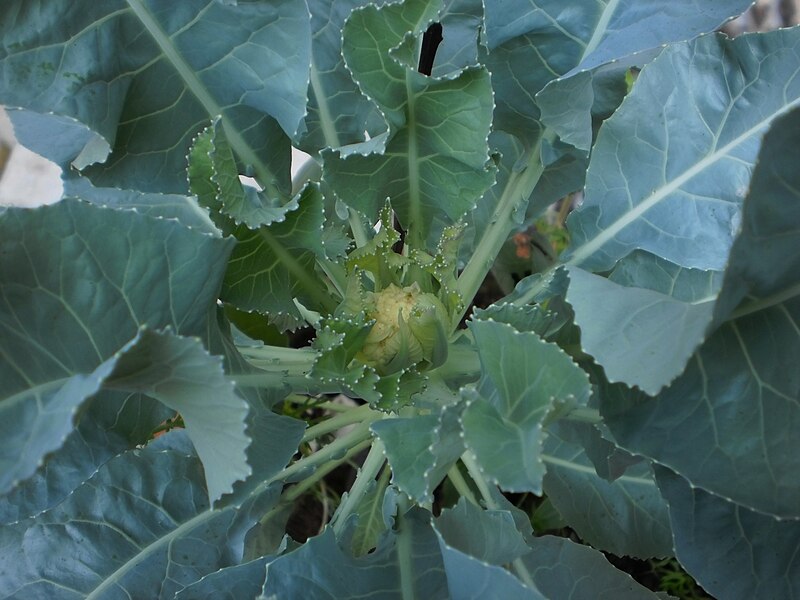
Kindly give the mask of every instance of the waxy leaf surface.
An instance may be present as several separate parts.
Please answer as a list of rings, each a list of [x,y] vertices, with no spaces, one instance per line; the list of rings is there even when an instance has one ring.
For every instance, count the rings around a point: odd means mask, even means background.
[[[295,133],[304,114],[310,59],[310,23],[305,3],[293,1],[224,3],[213,0],[190,0],[176,4],[165,0],[47,1],[17,0],[3,3],[0,14],[3,48],[0,53],[1,104],[26,108],[27,132],[20,141],[65,167],[71,164],[85,172],[97,185],[160,192],[185,192],[185,157],[192,137],[212,118],[221,115],[232,146],[242,164],[251,166],[261,183],[278,195],[288,193],[289,136]],[[50,144],[43,132],[57,127],[57,144]]]
[[[800,518],[798,503],[800,458],[794,441],[800,436],[800,375],[796,365],[800,350],[800,261],[797,250],[800,245],[800,177],[792,153],[800,139],[800,112],[796,111],[778,121],[767,135],[743,211],[742,232],[735,242],[714,316],[719,327],[694,355],[682,376],[652,400],[639,397],[619,386],[607,390],[600,408],[617,442],[624,448],[669,467],[696,486],[729,499],[750,509],[781,517]],[[688,442],[675,444],[676,435]]]
[[[417,72],[408,34],[420,34],[437,15],[438,3],[425,0],[412,0],[401,4],[390,4],[382,7],[368,6],[353,13],[344,28],[344,58],[361,90],[378,104],[386,122],[387,133],[348,150],[345,154],[326,153],[324,178],[344,202],[372,218],[376,217],[388,196],[403,228],[409,229],[410,239],[418,245],[432,247],[445,227],[452,224],[469,211],[495,178],[489,166],[488,143],[492,114],[492,95],[489,73],[477,65],[441,78],[429,77]]]
[[[635,86],[618,111],[603,124],[593,150],[587,177],[584,203],[567,219],[572,238],[566,257],[569,262],[591,271],[610,270],[618,260],[640,248],[684,267],[722,270],[740,222],[741,209],[763,134],[774,119],[800,104],[800,29],[786,29],[763,34],[745,35],[732,40],[720,35],[708,35],[693,41],[670,46],[641,72]]]
[[[595,101],[595,86],[602,85],[597,76],[598,67],[606,63],[629,60],[639,63],[643,58],[630,55],[655,49],[664,44],[692,38],[702,33],[716,30],[724,21],[745,11],[751,4],[750,0],[731,0],[704,4],[700,8],[695,0],[681,0],[665,3],[658,0],[601,0],[597,2],[573,1],[561,4],[561,10],[566,11],[565,4],[577,12],[582,10],[582,26],[571,29],[576,35],[564,40],[562,47],[579,50],[579,61],[566,73],[549,83],[535,98],[542,112],[541,118],[545,125],[554,129],[563,141],[588,151],[592,140],[592,118],[591,109]],[[564,12],[558,18],[566,30],[579,17],[574,13],[573,20],[561,18]]]
[[[487,477],[505,490],[541,492],[541,482],[545,469],[541,454],[545,435],[542,424],[557,400],[585,405],[590,393],[589,380],[585,373],[556,345],[544,342],[536,334],[519,332],[507,324],[490,321],[476,321],[470,324],[482,365],[482,376],[462,416],[465,445],[475,456]]]
[[[228,241],[190,230],[175,221],[156,220],[128,211],[113,211],[70,199],[58,204],[33,210],[9,210],[0,215],[0,270],[3,332],[0,342],[4,354],[0,410],[3,414],[0,489],[7,491],[16,481],[30,476],[46,454],[58,448],[72,429],[77,409],[97,391],[114,366],[113,356],[137,335],[140,325],[156,328],[170,327],[178,333],[200,333],[217,293],[230,246]]]
[[[0,594],[9,598],[51,598],[55,600],[105,596],[113,594],[134,598],[171,599],[176,592],[207,574],[240,561],[244,535],[257,519],[258,510],[267,509],[277,498],[277,489],[268,490],[241,509],[210,510],[203,477],[203,469],[183,431],[173,431],[140,450],[131,450],[110,460],[88,481],[80,486],[62,503],[43,513],[0,529]],[[46,548],[59,548],[64,558],[56,562]]]
[[[674,535],[676,556],[702,587],[717,598],[738,597],[764,600],[775,598],[797,599],[800,595],[800,520],[784,521],[753,511],[692,486],[683,478],[665,468],[656,468],[658,485],[668,502]]]

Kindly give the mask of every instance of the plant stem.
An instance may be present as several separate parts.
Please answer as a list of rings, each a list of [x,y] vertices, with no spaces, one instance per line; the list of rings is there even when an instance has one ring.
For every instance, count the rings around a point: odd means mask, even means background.
[[[359,407],[337,415],[307,429],[303,437],[302,441],[307,442],[344,427],[355,423],[364,422],[368,424],[381,417],[381,413],[373,410],[370,405],[366,404]]]
[[[487,509],[494,510],[499,510],[500,508],[493,498],[489,486],[482,473],[480,467],[472,456],[466,451],[460,458],[467,468],[469,474],[478,488],[483,498]],[[530,573],[523,561],[519,557],[512,562],[512,566],[515,572],[522,582],[532,590],[537,590],[536,586]]]
[[[474,505],[479,506],[479,504],[470,487],[458,468],[457,464],[454,464],[448,472],[447,476],[458,493]]]
[[[481,471],[481,469],[474,458],[466,451],[461,457],[462,462],[466,467],[471,478],[476,485],[482,497],[487,508],[493,510],[499,509],[499,507],[492,497],[489,486]]]
[[[481,372],[481,367],[479,358],[475,347],[471,345],[461,344],[453,344],[448,347],[448,353],[446,361],[440,366],[430,372],[435,374],[445,381],[457,380],[460,381],[467,381],[477,379]]]
[[[292,503],[312,487],[325,476],[340,465],[348,461],[354,456],[366,448],[373,440],[367,439],[350,448],[345,455],[338,459],[332,460],[321,466],[312,474],[312,475],[288,489],[281,497],[279,503],[266,513],[260,520],[261,524],[265,524],[287,504]]]
[[[398,513],[397,520],[397,526],[396,543],[400,576],[401,598],[404,600],[413,600],[417,597],[414,591],[414,578],[413,574],[414,570],[410,558],[412,555],[412,543],[411,534],[406,522],[405,516],[410,507],[409,499],[403,494],[399,494],[397,509]]]
[[[318,408],[338,413],[347,412],[360,407],[358,406],[349,406],[345,404],[333,401],[322,401],[316,402],[308,396],[297,394],[290,394],[282,401],[298,405],[303,408],[309,409]]]
[[[370,419],[359,424],[349,433],[335,440],[310,456],[300,459],[266,481],[265,485],[287,479],[306,469],[313,469],[332,460],[345,453],[352,448],[371,438],[369,427],[371,421],[376,419]]]
[[[271,346],[265,346],[254,348],[242,347],[238,349],[252,365],[258,368],[260,372],[241,374],[231,376],[237,385],[245,387],[281,387],[287,384],[291,390],[304,392],[309,390],[314,386],[314,382],[306,377],[313,367],[318,355],[315,351],[309,348],[299,349]]]
[[[317,263],[330,280],[340,297],[344,298],[346,286],[346,273],[344,267],[338,263],[325,258],[321,258],[317,257]]]
[[[310,369],[313,365],[317,357],[317,352],[309,348],[304,348],[300,349],[266,345],[259,347],[238,347],[240,353],[249,359],[266,363],[267,367],[271,366],[273,370],[285,370],[287,366],[298,366]]]
[[[455,322],[457,326],[490,270],[503,245],[516,225],[512,215],[530,196],[544,170],[541,158],[541,143],[546,140],[552,142],[556,136],[548,130],[544,132],[536,146],[531,152],[527,166],[521,171],[514,171],[511,175],[486,228],[469,261],[459,277],[457,286],[465,307],[459,317]]]
[[[572,410],[562,418],[573,421],[589,423],[594,424],[601,423],[603,420],[598,410],[585,407],[579,407]]]
[[[369,237],[365,228],[364,227],[360,217],[354,209],[349,209],[349,222],[353,238],[358,248],[365,246],[369,241]]]
[[[367,490],[370,482],[374,481],[375,477],[385,461],[384,448],[382,443],[376,439],[373,443],[372,447],[363,465],[359,470],[354,483],[349,491],[346,499],[340,506],[332,521],[333,529],[334,533],[338,536],[350,513],[358,506]]]
[[[309,158],[300,166],[292,180],[292,194],[293,196],[300,192],[304,185],[309,181],[319,181],[321,177],[321,167],[315,158]]]

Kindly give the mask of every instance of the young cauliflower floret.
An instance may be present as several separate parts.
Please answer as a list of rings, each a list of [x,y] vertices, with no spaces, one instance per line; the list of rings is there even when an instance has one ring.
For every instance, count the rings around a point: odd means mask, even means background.
[[[382,374],[390,373],[405,367],[419,363],[424,360],[433,365],[440,364],[444,360],[443,355],[446,351],[446,341],[444,331],[447,315],[443,305],[433,294],[423,293],[416,283],[403,288],[392,284],[380,291],[370,294],[368,316],[375,322],[358,357],[362,361],[373,366]]]

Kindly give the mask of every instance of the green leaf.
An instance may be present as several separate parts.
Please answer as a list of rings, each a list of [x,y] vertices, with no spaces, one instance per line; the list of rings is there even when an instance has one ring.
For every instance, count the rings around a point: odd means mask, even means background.
[[[315,269],[316,258],[325,255],[321,236],[324,216],[321,196],[317,184],[309,184],[286,208],[285,219],[254,230],[240,228],[235,232],[238,242],[232,253],[220,298],[244,310],[262,312],[280,320],[284,329],[293,328],[305,322],[294,301],[295,297],[306,309],[331,312],[336,305]]]
[[[609,380],[637,386],[648,394],[655,394],[683,371],[690,356],[705,337],[722,280],[722,272],[683,268],[646,252],[636,251],[621,260],[606,280],[573,267],[569,269],[571,282],[567,297],[575,311],[575,321],[581,328],[582,347],[602,365]]]
[[[494,127],[517,136],[529,149],[540,135],[539,110],[533,96],[551,80],[566,72],[576,64],[578,50],[564,44],[575,36],[570,30],[578,28],[585,22],[585,3],[573,7],[569,14],[574,15],[574,21],[562,23],[563,18],[555,13],[562,13],[562,2],[546,1],[533,4],[524,0],[511,0],[505,3],[485,3],[485,31],[488,53],[486,64],[492,74],[492,82],[496,100]],[[510,14],[514,15],[515,19],[509,19]]]
[[[58,204],[33,210],[9,209],[0,216],[0,300],[2,306],[0,347],[5,358],[0,365],[2,429],[0,490],[7,491],[17,481],[30,476],[46,454],[58,448],[72,429],[77,409],[94,393],[113,366],[112,356],[136,335],[141,324],[154,328],[172,327],[178,333],[196,333],[205,325],[208,310],[216,297],[230,245],[228,241],[187,229],[175,221],[157,220],[128,211],[116,211],[66,199]]]
[[[643,249],[684,267],[719,270],[724,266],[739,223],[740,209],[763,133],[774,119],[800,103],[800,80],[796,76],[798,61],[795,55],[800,39],[800,30],[788,29],[762,34],[745,35],[734,39],[714,35],[671,46],[642,71],[633,90],[616,113],[604,123],[594,148],[587,177],[585,202],[567,220],[573,240],[567,254],[568,262],[592,271],[610,270],[617,261],[636,249]]]
[[[236,600],[257,598],[265,582],[267,565],[274,557],[262,557],[257,559],[221,569],[204,577],[198,581],[187,586],[175,595],[174,600]]]
[[[248,413],[248,405],[236,394],[233,382],[224,374],[221,358],[209,355],[198,340],[157,333],[143,328],[137,337],[107,362],[111,367],[103,383],[107,388],[147,394],[181,414],[189,435],[203,464],[210,500],[213,502],[232,490],[234,482],[244,479],[252,472],[244,454],[251,441],[245,433],[245,419]]]
[[[359,89],[345,65],[342,53],[342,31],[345,21],[353,10],[367,4],[384,4],[373,0],[308,0],[311,17],[312,40],[311,45],[312,58],[309,84],[307,112],[297,139],[298,147],[310,154],[315,154],[323,148],[336,148],[365,141],[364,132],[368,131],[374,136],[380,133],[385,126],[375,106]]]
[[[550,536],[542,536],[535,539],[531,545],[533,551],[520,559],[530,573],[537,587],[545,597],[574,600],[595,600],[599,598],[626,600],[655,600],[658,596],[636,582],[628,574],[614,568],[598,550],[575,543],[567,539]]]
[[[508,491],[531,491],[541,494],[541,482],[545,469],[542,460],[543,422],[557,401],[585,405],[590,395],[589,378],[558,346],[544,342],[536,334],[520,332],[508,325],[491,321],[475,321],[470,324],[482,366],[482,375],[475,392],[467,395],[472,396],[462,416],[465,446],[474,454],[488,479]]]
[[[619,261],[608,277],[611,281],[622,286],[649,289],[687,303],[697,303],[716,298],[722,285],[723,273],[719,271],[684,268],[652,254],[642,251],[635,251]]]
[[[430,526],[430,514],[417,507],[400,517],[397,527],[372,554],[359,558],[354,558],[345,553],[336,543],[332,530],[328,528],[320,535],[311,539],[298,549],[275,560],[268,566],[268,576],[260,599],[302,597],[310,600],[367,596],[379,600],[393,600],[399,597],[415,597],[435,600],[448,598],[447,585],[442,573],[442,565],[436,538]]]
[[[657,482],[669,505],[677,557],[687,570],[707,592],[719,598],[737,597],[759,599],[783,598],[793,599],[800,597],[800,572],[797,567],[797,557],[800,550],[800,522],[781,520],[752,511],[695,487],[686,480],[665,468],[656,468]]]
[[[751,181],[749,194],[744,206],[741,229],[732,249],[715,313],[715,323],[738,318],[774,307],[796,314],[797,298],[800,294],[800,255],[797,250],[800,239],[800,179],[792,153],[800,139],[800,110],[795,110],[790,114],[777,120],[767,134]]]
[[[483,0],[444,0],[444,5],[438,16],[438,22],[443,26],[443,39],[436,51],[432,74],[437,77],[445,76],[468,66],[478,64],[479,60],[478,54],[480,42],[480,35],[483,25]]]
[[[372,423],[371,429],[384,445],[387,458],[392,469],[392,483],[413,500],[419,503],[433,502],[433,491],[440,483],[450,468],[458,459],[465,449],[461,437],[461,429],[458,419],[462,408],[449,406],[442,409],[438,414],[422,415],[406,418],[386,419]]]
[[[380,378],[373,368],[353,359],[363,346],[363,343],[370,331],[372,324],[363,313],[357,315],[326,318],[320,322],[312,346],[318,353],[309,378],[324,385],[336,384],[355,397],[363,398],[372,404],[378,402],[383,395],[376,388]]]
[[[501,566],[512,562],[530,551],[524,539],[518,530],[511,514],[504,510],[483,510],[461,497],[455,507],[443,510],[440,516],[435,521],[435,528],[447,546],[492,565]]]
[[[383,509],[385,501],[386,484],[388,480],[388,476],[380,482],[371,481],[366,492],[357,506],[354,510],[356,517],[356,522],[352,530],[350,541],[350,547],[354,557],[358,557],[366,555],[377,546],[381,537],[387,528],[384,518]]]
[[[259,403],[252,401],[249,405],[249,413],[246,420],[247,426],[246,433],[248,438],[252,440],[247,449],[247,462],[252,472],[247,479],[234,483],[233,494],[224,496],[222,500],[226,504],[233,502],[240,502],[243,497],[248,495],[264,481],[277,474],[288,464],[301,442],[306,426],[305,422],[283,415],[278,415]]]
[[[183,431],[172,431],[142,449],[131,450],[109,461],[59,505],[36,516],[0,529],[0,593],[5,597],[38,597],[55,598],[102,597],[113,592],[132,598],[170,598],[183,587],[218,569],[237,563],[241,555],[244,535],[257,519],[259,512],[266,509],[277,500],[278,488],[270,488],[241,509],[210,510],[201,462],[191,453],[191,445]],[[53,555],[43,548],[58,548],[61,559],[54,569]],[[25,552],[25,561],[20,561],[20,551]]]
[[[224,232],[233,228],[227,221],[231,220],[237,225],[244,224],[250,229],[256,229],[261,226],[285,220],[287,212],[296,206],[293,202],[283,206],[276,198],[271,202],[251,187],[243,185],[239,179],[240,172],[232,149],[220,117],[216,117],[193,141],[189,154],[188,180],[190,190],[199,197],[203,205],[212,210],[212,217]]]
[[[219,231],[209,216],[208,211],[198,203],[195,197],[173,194],[150,193],[114,188],[96,188],[84,177],[75,177],[64,180],[64,197],[83,200],[104,207],[122,210],[134,210],[149,217],[177,220],[186,227],[214,235],[219,235]]]
[[[500,600],[511,598],[522,600],[542,600],[546,598],[537,591],[525,585],[516,577],[503,567],[490,564],[448,545],[448,544],[437,530],[450,596],[454,600],[473,600],[477,599]]]
[[[541,304],[520,306],[501,301],[484,309],[474,309],[472,319],[498,322],[507,324],[521,332],[533,332],[542,338],[547,339],[556,333],[564,323],[564,316],[542,308]]]
[[[599,477],[582,447],[574,442],[560,424],[549,428],[544,447],[547,470],[543,484],[546,495],[558,512],[586,543],[597,549],[618,555],[645,558],[670,556],[672,552],[672,539],[666,504],[655,485],[651,466],[645,461],[628,468],[626,472],[611,482]]]
[[[691,303],[676,300],[669,295],[647,289],[621,286],[605,278],[571,266],[569,270],[570,285],[566,296],[575,313],[575,324],[581,328],[581,347],[603,367],[609,382],[623,382],[631,386],[636,386],[648,394],[654,395],[681,374],[691,355],[704,339],[706,330],[712,319],[715,296]]]
[[[211,118],[221,115],[231,145],[243,165],[251,165],[259,181],[277,198],[289,192],[289,146],[286,134],[293,135],[304,115],[310,58],[310,25],[306,4],[294,1],[224,3],[213,0],[190,0],[179,5],[163,0],[114,0],[103,2],[57,0],[39,8],[24,0],[5,2],[0,10],[1,35],[6,42],[0,54],[0,76],[5,83],[0,94],[0,104],[27,108],[26,123],[42,132],[56,128],[60,142],[50,145],[49,137],[31,131],[20,141],[65,167],[73,164],[99,186],[142,189],[146,191],[180,193],[185,191],[184,162],[193,135]],[[106,164],[84,168],[109,156]]]
[[[536,102],[542,112],[541,120],[556,132],[563,141],[588,151],[592,140],[591,108],[595,100],[594,86],[598,84],[598,67],[669,43],[692,38],[701,33],[717,30],[724,21],[745,11],[752,2],[748,0],[735,0],[705,5],[699,11],[694,0],[681,0],[665,3],[655,0],[605,0],[596,3],[568,2],[570,10],[582,10],[581,27],[572,29],[570,19],[559,19],[559,24],[574,33],[574,37],[568,37],[563,40],[563,50],[577,57],[577,62],[568,72],[550,82],[536,96]],[[568,10],[561,2],[561,11]],[[575,14],[574,23],[578,22]]]
[[[325,154],[324,178],[346,204],[374,218],[389,197],[403,227],[409,231],[411,245],[418,248],[433,247],[443,229],[463,216],[493,182],[494,173],[487,165],[489,160],[487,139],[492,118],[492,95],[489,74],[484,68],[471,67],[443,78],[428,77],[416,71],[416,64],[410,65],[410,42],[437,16],[438,3],[425,0],[413,0],[400,4],[388,4],[380,8],[371,6],[354,11],[344,27],[344,58],[361,90],[378,104],[388,125],[387,135],[354,147],[339,155],[329,152]]]
[[[121,452],[146,442],[158,426],[173,417],[175,413],[156,400],[141,395],[104,391],[85,402],[79,423],[68,435],[58,451],[49,456],[32,476],[17,484],[6,494],[0,497],[0,524],[15,522],[42,512],[56,505],[69,495],[76,487],[86,480],[104,463]]]
[[[794,441],[800,436],[799,389],[797,359],[800,354],[800,274],[797,249],[800,245],[800,176],[791,156],[800,139],[800,112],[796,111],[778,121],[767,135],[743,211],[742,232],[734,244],[717,305],[716,321],[724,321],[693,357],[683,375],[653,400],[645,400],[617,386],[606,390],[600,409],[617,443],[633,453],[644,455],[680,474],[696,486],[754,510],[785,518],[800,518],[797,498],[800,493],[800,480],[796,477],[800,464]],[[676,436],[689,442],[675,444]]]

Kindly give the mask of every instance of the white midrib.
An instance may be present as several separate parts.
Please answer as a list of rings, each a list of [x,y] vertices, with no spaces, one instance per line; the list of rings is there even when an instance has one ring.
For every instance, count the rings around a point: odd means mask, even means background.
[[[597,48],[606,32],[611,19],[615,12],[620,0],[610,0],[606,5],[602,13],[594,31],[583,52],[580,60],[578,66]]]
[[[149,544],[116,571],[105,578],[103,582],[88,595],[85,600],[92,600],[102,598],[103,594],[121,581],[125,575],[152,555],[170,544],[173,540],[220,513],[210,508],[187,521],[169,533]]]
[[[274,177],[271,171],[250,146],[237,129],[229,124],[223,109],[216,101],[192,68],[178,51],[171,39],[141,0],[126,0],[129,6],[161,50],[166,58],[175,69],[190,91],[201,104],[211,118],[221,115],[223,128],[231,146],[243,162],[252,166],[261,184],[271,196],[276,197],[282,197],[273,184]]]
[[[73,376],[65,376],[67,377],[58,378],[34,385],[2,399],[4,410],[9,409],[12,405],[20,403],[27,402],[31,396],[41,396],[53,390],[56,390],[64,386]]]
[[[409,218],[408,229],[415,225],[414,236],[419,236],[423,220],[421,208],[420,177],[418,160],[418,134],[416,120],[415,96],[412,87],[411,79],[413,75],[408,71],[406,72],[407,110],[408,148],[407,160],[408,174]],[[421,239],[410,240],[411,244],[420,245],[425,240]]]
[[[310,74],[310,83],[316,99],[320,117],[320,125],[322,130],[326,145],[332,148],[338,148],[340,144],[339,136],[335,128],[327,97],[314,60],[312,55]]]
[[[542,461],[553,465],[582,473],[590,474],[596,477],[598,472],[592,467],[586,466],[545,454],[542,455]],[[623,475],[614,480],[623,483],[627,483],[651,486],[655,486],[655,482],[651,479],[625,475]]]
[[[800,103],[800,97],[787,104],[767,118],[760,121],[737,137],[699,161],[680,175],[662,187],[656,190],[631,210],[624,214],[593,238],[578,248],[570,258],[563,264],[570,265],[579,265],[617,235],[623,229],[637,220],[645,213],[673,193],[680,189],[683,185],[727,155],[737,146],[758,133],[776,118],[785,113]]]
[[[733,312],[727,320],[735,320],[786,302],[796,297],[800,296],[800,284],[797,284],[770,296],[752,301],[742,305]]]

